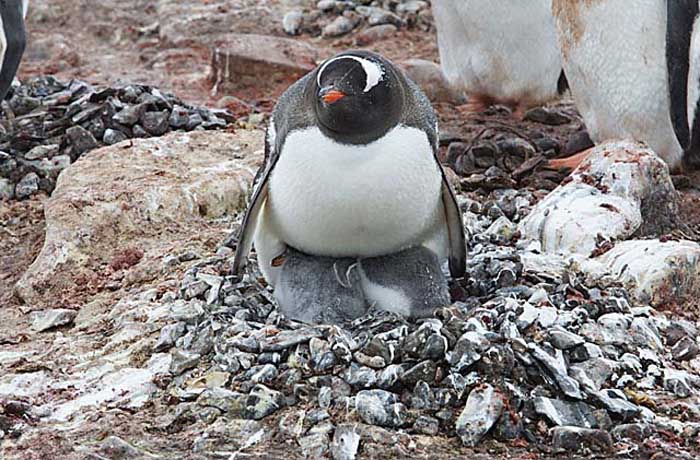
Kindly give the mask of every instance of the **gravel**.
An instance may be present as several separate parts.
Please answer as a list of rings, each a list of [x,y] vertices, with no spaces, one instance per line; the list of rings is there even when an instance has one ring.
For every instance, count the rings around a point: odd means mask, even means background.
[[[82,155],[101,146],[115,144],[132,138],[160,136],[172,130],[223,129],[235,119],[227,112],[188,105],[172,95],[163,93],[156,88],[144,85],[129,85],[116,87],[94,86],[78,80],[63,82],[51,76],[32,77],[14,88],[12,96],[4,106],[5,120],[0,131],[0,199],[26,199],[41,191],[48,193],[53,191],[59,173]]]

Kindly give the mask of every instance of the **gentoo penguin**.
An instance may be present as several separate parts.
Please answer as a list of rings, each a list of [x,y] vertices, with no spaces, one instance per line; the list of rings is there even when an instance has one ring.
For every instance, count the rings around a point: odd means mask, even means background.
[[[364,51],[348,51],[329,59],[290,87],[280,98],[273,112],[267,132],[265,162],[258,175],[257,184],[242,224],[232,270],[239,274],[254,243],[262,273],[275,290],[282,311],[290,317],[305,319],[316,313],[307,311],[306,305],[343,307],[337,297],[352,298],[353,309],[360,293],[353,288],[359,281],[366,305],[410,315],[426,313],[426,298],[413,294],[423,286],[423,292],[435,292],[433,284],[439,280],[444,292],[437,296],[432,307],[444,302],[447,285],[439,266],[447,259],[452,277],[459,278],[465,274],[466,244],[461,212],[437,157],[438,142],[437,119],[428,100],[418,87],[390,62],[379,55]],[[343,296],[337,295],[338,287],[319,289],[317,280],[331,279],[347,289]],[[420,274],[409,264],[419,264],[424,267]],[[378,267],[383,267],[385,275],[380,275]]]
[[[495,103],[509,106],[520,116],[526,108],[545,103],[556,98],[566,90],[566,80],[563,74],[551,10],[551,0],[433,0],[432,5],[436,23],[441,66],[448,82],[456,89],[467,93],[470,97],[469,110],[479,111]]]
[[[2,63],[2,67],[0,71],[0,101],[4,100],[11,86],[13,80],[18,69],[26,44],[26,37],[24,20],[28,6],[28,0],[0,0],[0,59]]]
[[[700,123],[697,110],[700,91],[700,22],[698,16],[699,0],[553,0],[553,11],[556,21],[564,68],[568,78],[572,94],[592,139],[596,143],[611,139],[629,138],[645,142],[675,171],[700,159]],[[549,166],[574,168],[587,156],[588,150],[569,158],[551,161]]]

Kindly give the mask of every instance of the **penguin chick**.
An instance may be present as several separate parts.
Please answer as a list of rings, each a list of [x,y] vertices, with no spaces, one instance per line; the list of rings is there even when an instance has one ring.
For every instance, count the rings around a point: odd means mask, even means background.
[[[410,317],[426,317],[431,315],[435,309],[446,306],[450,304],[450,296],[447,279],[441,268],[439,260],[434,252],[422,246],[417,246],[398,253],[380,257],[361,259],[360,264],[360,270],[362,278],[362,287],[369,304],[383,305],[382,309]]]
[[[275,287],[275,294],[283,314],[290,319],[312,323],[337,324],[352,320],[364,314],[368,310],[362,287],[357,261],[351,258],[336,258],[308,255],[288,247],[284,255],[278,281]]]

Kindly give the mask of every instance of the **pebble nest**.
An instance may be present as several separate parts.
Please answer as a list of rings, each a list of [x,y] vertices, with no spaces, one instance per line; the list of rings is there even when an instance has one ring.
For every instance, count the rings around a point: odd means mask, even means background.
[[[331,326],[309,325],[286,320],[277,311],[270,289],[255,268],[240,281],[229,276],[231,248],[222,247],[216,257],[198,262],[185,274],[178,295],[167,299],[175,321],[163,329],[155,350],[170,350],[173,359],[169,374],[163,376],[162,385],[176,407],[172,429],[194,418],[212,423],[220,417],[257,420],[271,419],[286,408],[303,410],[302,426],[293,436],[307,457],[356,458],[361,433],[352,426],[353,422],[416,434],[457,437],[465,446],[478,446],[489,439],[538,445],[547,451],[586,449],[590,452],[605,452],[619,439],[661,439],[674,432],[689,443],[700,434],[700,409],[693,398],[700,381],[690,370],[689,361],[699,355],[696,323],[672,319],[645,306],[633,305],[626,290],[614,285],[588,285],[574,267],[559,275],[543,270],[525,269],[515,225],[528,212],[535,197],[526,190],[498,190],[474,199],[459,195],[471,238],[467,277],[451,287],[458,301],[427,319],[410,320],[383,312],[373,312],[348,324]],[[676,416],[685,411],[684,422]]]
[[[86,152],[102,146],[115,144],[128,139],[160,136],[174,130],[222,129],[235,119],[229,112],[193,106],[185,103],[175,96],[146,85],[127,85],[119,87],[96,86],[77,80],[62,82],[51,76],[34,77],[13,88],[12,96],[3,104],[5,116],[0,127],[0,199],[25,199],[41,191],[48,193],[53,191],[59,173]]]

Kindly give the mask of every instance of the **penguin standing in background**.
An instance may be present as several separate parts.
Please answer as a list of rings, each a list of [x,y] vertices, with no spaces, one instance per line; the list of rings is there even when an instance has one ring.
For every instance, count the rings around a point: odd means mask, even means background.
[[[697,109],[700,96],[700,25],[699,0],[553,0],[553,12],[556,22],[564,66],[573,96],[593,141],[597,143],[607,140],[628,138],[645,142],[675,171],[700,161],[700,117]],[[589,149],[569,158],[551,161],[550,166],[557,168],[575,168],[589,155]]]
[[[530,107],[543,104],[560,96],[567,89],[566,80],[563,74],[551,10],[551,0],[433,0],[432,5],[436,24],[441,65],[446,79],[456,90],[466,92],[471,99],[466,108],[470,111],[481,111],[494,103],[512,107],[515,116],[520,117]]]
[[[26,16],[28,5],[28,0],[0,0],[0,58],[2,62],[2,67],[0,71],[0,101],[4,100],[11,86],[21,61],[26,45],[26,33],[24,20]]]
[[[333,57],[291,86],[280,98],[271,117],[266,139],[266,159],[242,225],[232,271],[239,274],[254,243],[263,276],[273,287],[282,311],[290,318],[318,322],[336,322],[358,317],[370,306],[410,316],[427,316],[436,308],[450,303],[447,282],[440,266],[447,259],[452,276],[459,279],[465,274],[466,245],[461,213],[437,157],[438,142],[437,119],[427,98],[401,71],[383,57],[366,51],[349,51]]]

